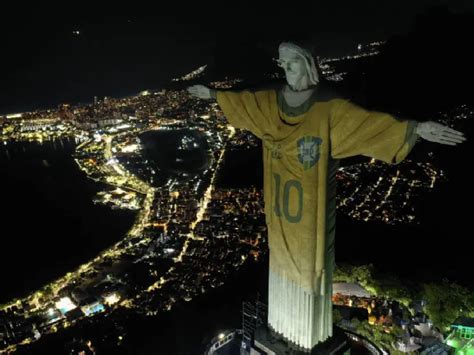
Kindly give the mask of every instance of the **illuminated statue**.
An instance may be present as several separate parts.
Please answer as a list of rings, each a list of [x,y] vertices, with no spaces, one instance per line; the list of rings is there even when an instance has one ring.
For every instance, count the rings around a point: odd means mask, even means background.
[[[464,141],[463,134],[439,123],[400,120],[386,113],[368,111],[348,101],[327,93],[319,82],[320,74],[317,69],[316,59],[306,47],[291,43],[280,43],[278,64],[285,72],[287,84],[278,90],[236,91],[215,91],[199,84],[188,88],[189,93],[199,98],[208,99],[215,97],[229,123],[235,127],[249,130],[263,141],[264,187],[265,210],[270,252],[268,318],[268,327],[288,341],[307,351],[332,335],[332,279],[335,262],[334,246],[336,203],[335,176],[339,159],[357,155],[367,156],[392,164],[400,163],[409,153],[419,137],[437,143],[455,145]]]

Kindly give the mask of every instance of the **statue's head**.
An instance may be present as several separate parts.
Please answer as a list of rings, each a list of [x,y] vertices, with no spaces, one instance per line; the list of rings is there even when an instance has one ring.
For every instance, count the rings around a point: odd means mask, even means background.
[[[293,90],[299,91],[304,90],[311,86],[317,85],[319,81],[319,77],[314,58],[310,49],[293,42],[282,42],[279,47],[279,58],[277,59],[277,63],[285,72],[287,82]]]

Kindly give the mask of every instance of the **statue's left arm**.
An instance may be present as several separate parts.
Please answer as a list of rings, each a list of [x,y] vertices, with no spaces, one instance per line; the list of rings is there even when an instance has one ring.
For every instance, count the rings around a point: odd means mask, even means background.
[[[337,99],[331,112],[330,123],[331,154],[333,158],[338,159],[358,155],[362,155],[378,159],[390,164],[396,164],[404,160],[418,140],[422,138],[439,143],[453,145],[460,143],[464,140],[461,133],[441,124],[434,122],[419,122],[411,120],[401,120],[389,114],[375,111],[369,111],[346,100]]]

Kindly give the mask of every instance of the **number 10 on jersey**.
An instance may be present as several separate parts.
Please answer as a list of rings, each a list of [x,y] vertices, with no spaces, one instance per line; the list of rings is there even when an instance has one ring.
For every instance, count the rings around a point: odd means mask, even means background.
[[[274,205],[273,212],[279,217],[283,216],[289,223],[297,223],[302,219],[303,199],[303,188],[300,181],[292,179],[290,179],[283,183],[280,175],[276,173],[273,173],[275,191],[273,191],[274,201]],[[290,212],[289,204],[290,198],[297,203],[296,214],[294,210]]]

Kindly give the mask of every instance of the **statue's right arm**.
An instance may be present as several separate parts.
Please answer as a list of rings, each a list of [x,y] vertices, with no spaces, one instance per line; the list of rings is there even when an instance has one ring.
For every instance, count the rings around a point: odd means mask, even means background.
[[[203,85],[196,85],[188,88],[188,92],[194,96],[203,99],[215,99],[223,112],[228,122],[236,128],[244,129],[250,131],[260,139],[270,129],[273,124],[271,119],[274,115],[274,105],[272,106],[273,101],[269,91],[263,91],[256,93],[246,90],[241,91],[223,90],[219,90],[211,89]]]

